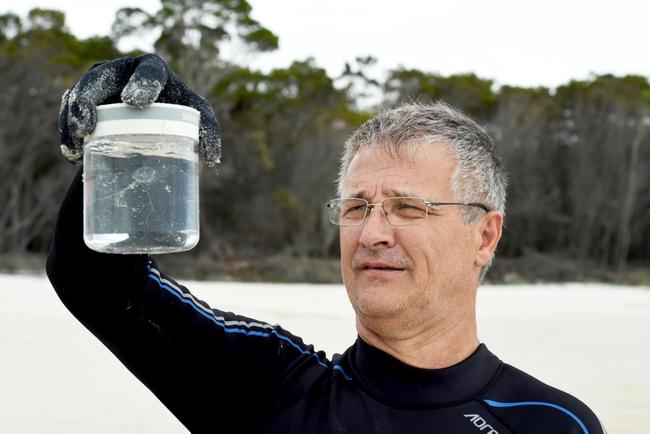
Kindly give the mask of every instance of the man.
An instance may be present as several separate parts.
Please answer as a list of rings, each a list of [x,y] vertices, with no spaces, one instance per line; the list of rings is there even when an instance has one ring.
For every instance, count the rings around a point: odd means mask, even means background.
[[[46,272],[64,304],[193,432],[256,433],[481,433],[485,434],[532,433],[604,433],[595,415],[580,401],[500,361],[477,338],[475,311],[476,291],[501,237],[505,200],[505,176],[489,135],[469,118],[443,104],[413,105],[388,110],[365,123],[346,141],[339,181],[340,197],[326,204],[331,221],[340,226],[342,278],[355,311],[359,339],[346,351],[330,360],[280,327],[211,308],[161,272],[150,258],[142,255],[108,255],[90,251],[82,241],[82,182],[80,173],[71,186],[61,208]],[[154,101],[185,103],[202,111],[201,148],[206,161],[218,159],[218,125],[207,103],[188,89],[159,57],[150,55],[119,59],[95,67],[64,95],[59,125],[64,153],[71,161],[79,158],[83,136],[94,128],[94,105],[119,99],[143,107]]]

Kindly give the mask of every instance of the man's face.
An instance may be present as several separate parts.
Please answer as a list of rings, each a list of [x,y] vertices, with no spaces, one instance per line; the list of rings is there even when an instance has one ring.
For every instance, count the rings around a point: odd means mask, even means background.
[[[376,206],[361,227],[340,227],[342,275],[349,297],[360,321],[391,320],[425,326],[437,322],[455,310],[468,308],[467,303],[473,304],[473,292],[476,287],[478,269],[474,263],[477,247],[476,233],[462,221],[458,206],[444,206],[430,209],[428,219],[419,225],[396,227],[391,225]],[[394,157],[383,152],[361,151],[353,158],[343,183],[343,197],[361,197],[373,204],[394,196],[415,196],[435,201],[456,202],[451,190],[450,179],[456,163],[444,145],[436,144],[415,145],[409,158]]]

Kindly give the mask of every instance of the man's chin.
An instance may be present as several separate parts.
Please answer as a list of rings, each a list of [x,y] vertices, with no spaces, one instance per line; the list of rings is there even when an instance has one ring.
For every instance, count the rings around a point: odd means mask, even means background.
[[[386,319],[398,317],[404,312],[404,299],[395,297],[396,293],[387,288],[370,288],[359,292],[350,300],[355,311],[358,316],[362,316],[371,319]]]

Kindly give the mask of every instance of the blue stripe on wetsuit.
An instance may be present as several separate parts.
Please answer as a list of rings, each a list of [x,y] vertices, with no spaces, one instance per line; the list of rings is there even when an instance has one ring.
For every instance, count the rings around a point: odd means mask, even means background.
[[[216,318],[213,313],[208,313],[200,307],[190,298],[185,298],[174,289],[161,281],[157,275],[153,273],[149,273],[149,278],[156,282],[160,287],[168,292],[184,303],[189,305],[197,312],[221,328],[227,333],[239,333],[248,336],[268,337],[273,334],[278,338],[288,343],[295,348],[302,354],[315,357],[318,364],[328,369],[328,364],[321,361],[316,353],[305,350],[295,343],[289,338],[279,333],[275,330],[267,332],[228,327]],[[351,380],[340,365],[334,365],[332,369],[341,373],[346,380]]]
[[[493,407],[499,407],[504,408],[508,407],[529,406],[544,406],[553,408],[561,411],[569,416],[577,422],[582,429],[584,434],[590,434],[584,423],[573,413],[567,409],[558,405],[550,403],[544,402],[529,401],[515,402],[501,402],[489,400],[485,399],[484,402]]]

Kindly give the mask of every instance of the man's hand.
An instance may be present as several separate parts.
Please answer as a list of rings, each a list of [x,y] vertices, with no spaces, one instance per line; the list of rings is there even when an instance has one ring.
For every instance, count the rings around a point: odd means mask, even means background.
[[[212,168],[219,162],[221,151],[219,123],[209,103],[189,88],[161,57],[154,54],[147,54],[137,57],[123,57],[95,65],[70,88],[63,94],[59,118],[59,133],[62,153],[67,160],[75,164],[81,163],[83,152],[83,138],[94,130],[96,123],[96,105],[121,102],[140,108],[145,108],[154,102],[158,102],[190,106],[199,111],[201,116],[199,134],[199,148],[202,159]]]

